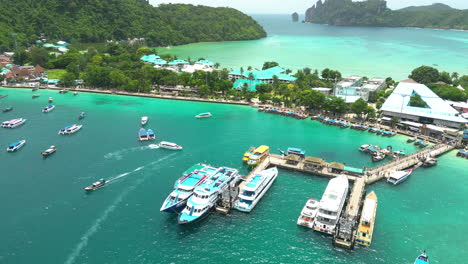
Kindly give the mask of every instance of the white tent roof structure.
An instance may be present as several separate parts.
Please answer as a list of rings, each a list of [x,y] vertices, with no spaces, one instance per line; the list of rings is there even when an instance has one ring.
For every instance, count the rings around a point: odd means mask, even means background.
[[[467,123],[468,121],[460,115],[455,109],[442,99],[426,86],[418,83],[404,82],[400,82],[393,92],[384,103],[381,110],[391,112],[424,117],[461,123]],[[427,104],[427,108],[409,106],[411,96],[417,94],[419,95],[423,101]]]

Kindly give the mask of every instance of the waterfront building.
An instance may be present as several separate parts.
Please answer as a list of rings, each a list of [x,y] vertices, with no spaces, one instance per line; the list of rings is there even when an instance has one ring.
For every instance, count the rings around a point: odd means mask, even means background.
[[[169,66],[180,66],[187,65],[190,63],[188,62],[183,60],[177,59],[178,60],[174,60],[168,63]]]
[[[232,88],[240,90],[246,82],[250,91],[256,91],[255,87],[259,84],[266,83],[273,84],[276,75],[279,83],[291,83],[295,82],[297,78],[285,73],[287,71],[279,66],[276,66],[271,68],[263,70],[235,70],[229,73],[229,78],[235,80],[234,84]],[[251,78],[251,80],[248,79]]]
[[[334,95],[341,98],[345,100],[346,103],[352,103],[356,101],[361,98],[366,101],[375,97],[375,93],[379,91],[385,87],[385,79],[381,78],[372,78],[366,81],[363,81],[363,78],[359,76],[349,76],[344,79],[336,84],[334,88]]]
[[[442,99],[426,86],[415,82],[411,80],[404,80],[406,81],[401,81],[392,93],[387,99],[381,108],[382,114],[382,119],[391,119],[392,117],[396,117],[402,121],[408,121],[416,123],[440,126],[459,129],[465,125],[468,121],[468,120],[462,117],[460,113],[456,110],[448,103]],[[425,107],[420,107],[410,106],[410,99],[418,94],[425,103]]]
[[[311,89],[322,93],[327,96],[331,95],[333,89],[331,88],[317,87],[319,88],[313,88]]]

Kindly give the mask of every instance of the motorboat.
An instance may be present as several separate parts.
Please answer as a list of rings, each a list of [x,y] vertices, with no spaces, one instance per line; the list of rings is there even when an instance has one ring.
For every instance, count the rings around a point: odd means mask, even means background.
[[[395,185],[405,180],[411,175],[412,171],[412,169],[407,169],[405,170],[399,171],[395,171],[387,180],[387,182],[389,182]]]
[[[163,141],[159,143],[158,146],[162,148],[174,150],[179,150],[183,149],[183,147],[179,145],[178,145],[175,143]]]
[[[225,167],[221,167],[200,185],[195,188],[192,196],[188,200],[186,206],[178,216],[178,224],[188,224],[201,219],[208,214],[209,211],[214,207],[225,191],[229,188],[234,189],[240,178],[237,169]]]
[[[56,147],[52,145],[53,146],[51,146],[40,154],[44,157],[45,157],[50,155],[56,152],[57,148]]]
[[[51,97],[49,97],[48,102],[51,103],[53,102],[53,98]]]
[[[287,149],[286,156],[289,155],[296,155],[303,159],[304,157],[305,159],[305,153],[307,153],[303,150],[298,148],[291,148],[291,147]]]
[[[421,148],[423,148],[428,146],[428,143],[427,143],[423,141],[419,144],[420,149]]]
[[[427,255],[425,249],[424,252],[416,258],[415,262],[413,263],[416,264],[429,264],[428,256]]]
[[[65,127],[61,129],[60,128],[59,134],[64,135],[76,133],[78,131],[82,128],[82,125],[78,125],[74,124]]]
[[[436,158],[432,158],[432,157],[427,159],[423,162],[422,166],[425,167],[431,167],[437,165],[437,160]]]
[[[108,181],[104,180],[105,179],[100,179],[100,180],[95,182],[91,185],[84,188],[85,191],[93,191],[100,188],[104,186]]]
[[[141,141],[147,141],[148,139],[148,134],[146,130],[142,128],[139,131],[138,136],[138,140]]]
[[[346,199],[349,187],[348,178],[344,175],[340,175],[330,180],[319,203],[318,210],[314,224],[313,228],[317,231],[323,232],[329,234],[334,234],[337,225]]]
[[[314,198],[310,198],[306,203],[301,212],[299,218],[298,216],[297,224],[303,226],[307,227],[312,229],[315,220],[316,214],[317,216],[319,202],[315,199]]]
[[[393,152],[392,157],[395,158],[399,157],[406,156],[406,152],[403,150],[399,150],[401,151],[397,151]]]
[[[70,92],[66,89],[61,90],[59,92],[60,94],[64,94]]]
[[[409,138],[407,139],[407,143],[411,143],[416,141],[417,139],[417,137],[411,137],[413,138]]]
[[[264,195],[269,189],[277,177],[278,173],[278,169],[275,167],[262,171],[255,175],[248,181],[242,187],[239,192],[238,198],[234,204],[234,208],[240,211],[245,212],[250,212],[256,205]]]
[[[13,152],[21,148],[26,142],[26,140],[22,140],[15,142],[11,144],[7,147],[7,151],[9,152]]]
[[[375,162],[383,160],[386,156],[382,153],[377,153],[377,154],[372,156],[372,161]]]
[[[179,213],[185,206],[187,201],[193,194],[194,189],[201,184],[207,180],[211,175],[217,171],[217,169],[202,163],[199,163],[194,165],[185,171],[179,179],[175,182],[173,191],[169,195],[165,200],[162,205],[160,209],[161,212],[170,212]]]
[[[85,112],[81,112],[79,116],[78,115],[78,120],[80,120],[84,118],[85,118],[86,115]]]
[[[207,118],[212,116],[213,115],[209,112],[205,112],[207,113],[201,113],[195,116],[197,118]]]
[[[263,145],[254,150],[253,154],[250,155],[247,164],[251,167],[255,166],[259,164],[268,156],[269,152],[269,147],[265,145]]]
[[[142,118],[141,116],[141,125],[146,125],[148,121],[149,118],[147,116],[143,116]]]
[[[151,129],[149,129],[147,130],[148,140],[155,140],[156,137],[154,131]]]
[[[43,111],[41,112],[46,113],[50,112],[55,109],[55,105],[49,105],[45,107],[41,110]]]
[[[422,140],[418,140],[414,142],[414,145],[419,145],[424,142]]]
[[[34,99],[39,97],[41,95],[39,94],[33,94],[32,97]]]
[[[365,145],[361,145],[359,148],[359,152],[360,151],[364,152],[368,150],[368,148],[372,146],[373,145],[367,144],[363,144]]]
[[[27,119],[19,118],[18,119],[14,119],[7,121],[3,122],[1,126],[5,128],[15,128],[25,123]]]
[[[74,96],[78,95],[78,92],[75,91],[73,94]]]
[[[7,107],[1,111],[5,112],[8,112],[13,110],[13,107],[11,106]]]
[[[366,197],[364,202],[361,216],[357,232],[356,242],[361,245],[369,247],[371,245],[373,232],[375,221],[377,206],[377,197],[374,191],[371,191]]]

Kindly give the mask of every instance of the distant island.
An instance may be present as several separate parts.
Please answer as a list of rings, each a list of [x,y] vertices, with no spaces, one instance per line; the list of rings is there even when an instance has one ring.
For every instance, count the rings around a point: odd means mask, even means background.
[[[410,7],[397,10],[392,10],[387,7],[386,1],[382,0],[370,0],[358,2],[354,2],[351,0],[318,0],[316,4],[307,10],[305,16],[305,22],[343,26],[363,26],[386,27],[412,27],[427,28],[450,29],[468,30],[468,10],[462,10],[454,9],[447,5],[443,4],[435,4],[428,6]]]
[[[294,12],[292,15],[292,21],[294,22],[298,22],[299,20],[299,16],[297,12]]]
[[[44,34],[48,39],[63,40],[70,42],[90,43],[103,42],[110,40],[144,39],[147,45],[158,46],[178,45],[196,42],[242,40],[251,40],[266,37],[266,32],[254,19],[237,10],[230,8],[215,8],[211,7],[177,4],[162,4],[157,7],[150,5],[147,0],[96,0],[92,1],[70,0],[38,0],[34,1],[24,0],[0,0],[0,50],[12,50],[14,46],[14,35],[18,46],[26,46],[36,39],[39,34]]]

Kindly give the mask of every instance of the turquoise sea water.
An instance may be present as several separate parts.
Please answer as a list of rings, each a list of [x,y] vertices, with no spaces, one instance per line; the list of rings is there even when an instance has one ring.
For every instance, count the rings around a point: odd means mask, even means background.
[[[289,15],[254,15],[253,17],[268,31],[268,37],[263,39],[251,41],[200,43],[160,49],[160,53],[168,53],[175,54],[182,58],[190,57],[195,60],[201,57],[220,63],[222,67],[233,68],[252,66],[260,69],[264,61],[278,61],[281,66],[295,70],[307,67],[321,70],[327,67],[340,70],[344,74],[358,74],[366,76],[391,77],[398,80],[405,78],[410,74],[411,70],[422,65],[434,66],[440,70],[468,74],[468,32],[444,30],[400,28],[341,27],[298,23],[291,22]]]
[[[0,129],[0,187],[1,233],[0,263],[254,263],[413,263],[414,259],[423,249],[427,249],[433,263],[461,263],[468,258],[466,236],[468,232],[466,201],[468,192],[467,177],[468,161],[457,157],[451,152],[441,157],[436,168],[419,169],[405,182],[395,187],[381,181],[367,188],[376,192],[380,201],[372,248],[359,248],[349,251],[334,248],[331,244],[331,237],[297,226],[296,220],[306,200],[311,197],[321,198],[328,179],[282,170],[273,186],[250,215],[234,211],[227,216],[213,212],[203,221],[186,226],[178,225],[176,215],[158,212],[162,203],[183,171],[199,161],[216,166],[228,166],[240,169],[243,174],[248,173],[241,161],[243,153],[251,145],[268,144],[274,152],[277,148],[302,147],[311,155],[323,157],[328,161],[340,161],[354,167],[375,166],[368,157],[356,149],[363,144],[393,145],[395,149],[415,150],[414,146],[405,142],[405,137],[386,138],[365,132],[326,126],[312,120],[300,120],[258,112],[250,107],[97,94],[61,95],[56,91],[40,91],[41,97],[32,100],[30,89],[0,89],[0,94],[10,94],[0,101],[0,109],[11,104],[16,109],[7,113],[0,113],[1,121],[21,117],[29,119],[24,125],[15,129]],[[143,114],[150,117],[147,127],[155,130],[158,140],[172,141],[184,146],[184,150],[177,152],[161,149],[148,149],[147,144],[137,142],[140,118]],[[82,188],[101,178],[120,177],[103,188],[87,195]],[[56,134],[60,128],[73,123],[83,123],[83,129],[70,137]],[[26,138],[27,144],[16,153],[8,153],[4,150],[11,142]],[[53,96],[56,109],[48,114],[40,113],[49,96]],[[55,144],[58,152],[43,160],[40,152]],[[193,115],[209,111],[214,114],[213,118],[198,120]],[[82,110],[88,115],[83,121],[76,120]]]

